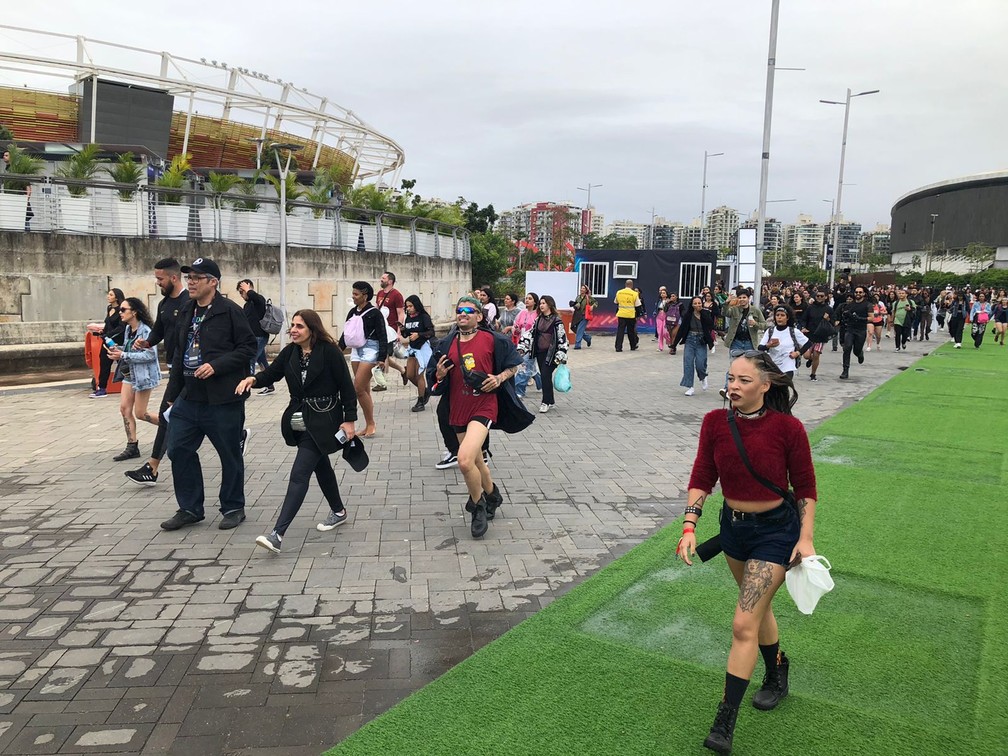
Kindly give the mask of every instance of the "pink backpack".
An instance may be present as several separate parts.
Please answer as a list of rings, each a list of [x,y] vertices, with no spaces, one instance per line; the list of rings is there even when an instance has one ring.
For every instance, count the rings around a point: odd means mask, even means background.
[[[346,322],[344,327],[343,338],[345,345],[350,348],[359,348],[365,346],[366,340],[362,315],[355,313]]]

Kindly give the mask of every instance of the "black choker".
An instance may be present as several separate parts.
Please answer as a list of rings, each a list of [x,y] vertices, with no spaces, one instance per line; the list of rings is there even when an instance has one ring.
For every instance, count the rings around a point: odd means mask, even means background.
[[[460,335],[464,336],[468,336],[474,334],[478,330],[477,328],[473,328],[473,329],[467,331],[460,329],[459,331]]]
[[[766,410],[765,405],[759,409],[751,413],[745,413],[737,409],[735,411],[736,415],[741,418],[746,419],[756,419],[764,415]]]

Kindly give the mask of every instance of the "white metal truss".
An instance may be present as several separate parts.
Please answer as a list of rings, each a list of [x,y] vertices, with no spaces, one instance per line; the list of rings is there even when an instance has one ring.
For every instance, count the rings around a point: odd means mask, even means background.
[[[0,25],[0,70],[29,75],[43,81],[70,79],[75,85],[87,79],[105,78],[157,88],[188,101],[184,144],[188,144],[190,122],[192,113],[260,126],[264,133],[273,118],[272,128],[300,137],[313,145],[308,151],[316,167],[322,143],[350,155],[356,162],[356,179],[396,178],[405,160],[403,147],[371,126],[350,110],[281,79],[260,72],[214,60],[195,60],[165,52],[52,32]]]

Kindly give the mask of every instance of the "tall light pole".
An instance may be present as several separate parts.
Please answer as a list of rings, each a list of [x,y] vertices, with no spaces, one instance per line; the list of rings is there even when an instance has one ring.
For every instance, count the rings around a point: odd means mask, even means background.
[[[833,291],[835,278],[836,259],[838,255],[839,233],[839,224],[838,220],[842,212],[841,207],[846,145],[847,140],[850,105],[852,98],[878,93],[880,89],[864,91],[852,95],[852,91],[849,87],[846,91],[846,98],[844,102],[820,99],[820,102],[825,104],[844,105],[845,108],[837,192],[833,215],[832,242],[834,262],[829,271],[829,289]]]
[[[273,153],[279,174],[280,197],[280,308],[283,314],[285,326],[287,322],[286,293],[287,241],[286,184],[293,153],[303,148],[302,145],[282,143],[270,145],[270,149]],[[280,349],[287,345],[287,334],[285,328],[281,328],[280,337]],[[282,161],[280,154],[281,149],[287,151],[286,160]]]
[[[591,193],[592,188],[599,188],[603,186],[602,184],[594,185],[589,182],[585,187],[577,187],[578,190],[587,192],[587,201],[586,199],[589,221],[588,233],[592,233],[591,222],[592,218]]]
[[[705,196],[707,185],[706,181],[707,171],[707,166],[708,158],[725,155],[723,152],[713,153],[708,153],[705,149],[704,154],[702,181],[701,210],[700,216],[701,228],[701,234],[700,247],[702,251],[705,247],[705,220],[704,216],[705,210]]]
[[[931,233],[931,237],[929,250],[927,256],[927,262],[925,268],[925,272],[929,272],[930,268],[931,258],[934,252],[934,246],[935,224],[939,213],[930,213]]]

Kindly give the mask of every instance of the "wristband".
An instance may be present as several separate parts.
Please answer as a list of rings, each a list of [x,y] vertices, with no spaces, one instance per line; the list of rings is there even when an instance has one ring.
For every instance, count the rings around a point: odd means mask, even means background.
[[[694,528],[684,528],[683,531],[683,535],[696,533]]]
[[[702,516],[702,508],[694,505],[688,505],[684,510],[685,515],[691,514],[695,514],[698,518]]]

